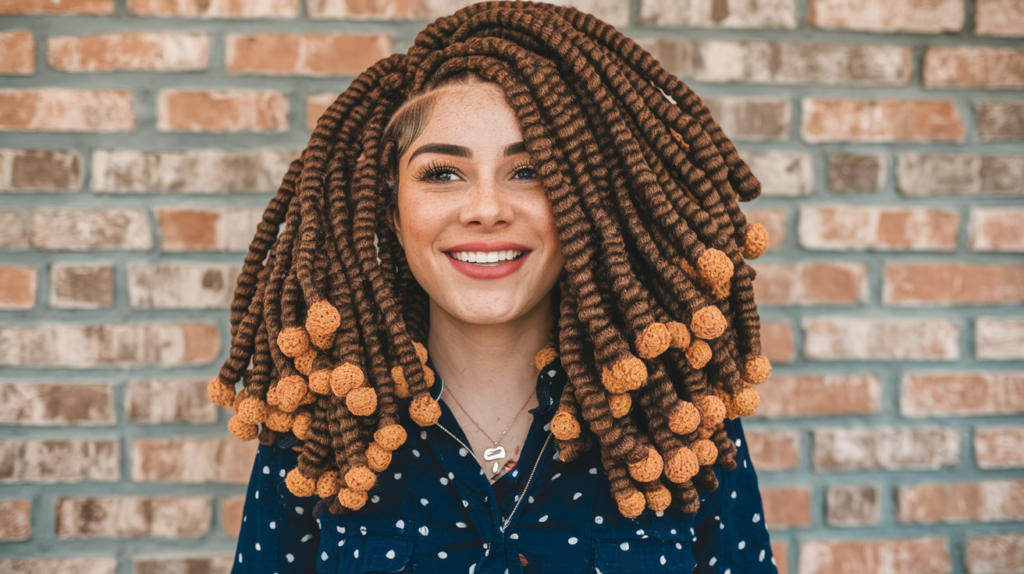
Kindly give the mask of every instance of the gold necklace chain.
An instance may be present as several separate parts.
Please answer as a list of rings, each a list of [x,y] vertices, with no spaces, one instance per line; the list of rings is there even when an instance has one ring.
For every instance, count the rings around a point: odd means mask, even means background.
[[[492,441],[493,445],[497,446],[500,441],[511,427],[516,421],[523,410],[528,405],[530,400],[536,392],[534,389],[527,398],[509,424],[501,434],[497,440],[492,439],[489,435],[472,417],[468,411],[461,404],[455,396],[453,392],[449,391],[450,395],[454,401],[469,419],[484,435],[488,440]]]

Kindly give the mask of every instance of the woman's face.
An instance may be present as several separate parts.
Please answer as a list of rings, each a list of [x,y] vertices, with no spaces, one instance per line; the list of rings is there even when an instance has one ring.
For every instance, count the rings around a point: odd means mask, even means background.
[[[399,160],[397,209],[394,215],[395,230],[414,276],[439,308],[458,320],[474,324],[498,324],[516,320],[543,303],[557,280],[563,263],[558,233],[546,193],[530,161],[516,117],[498,86],[488,83],[440,87],[425,127]]]

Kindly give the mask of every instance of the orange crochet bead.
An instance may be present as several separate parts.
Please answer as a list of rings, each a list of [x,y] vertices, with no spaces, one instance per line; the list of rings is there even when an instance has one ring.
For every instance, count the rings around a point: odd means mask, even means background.
[[[657,479],[662,473],[664,467],[664,463],[662,457],[654,448],[648,447],[648,452],[646,457],[640,461],[628,465],[629,474],[638,482],[650,482]]]
[[[218,376],[209,381],[207,389],[208,395],[212,403],[221,407],[230,408],[235,400],[235,389],[234,385],[230,385],[224,384]]]
[[[747,361],[743,368],[743,380],[754,385],[763,383],[770,377],[772,370],[771,365],[767,357],[763,355],[759,355]]]
[[[316,360],[317,354],[316,350],[311,348],[305,352],[305,353],[294,359],[294,365],[297,371],[304,375],[309,375],[312,369],[314,361]]]
[[[409,412],[412,420],[422,427],[430,426],[436,423],[442,413],[438,403],[428,393],[423,393],[412,400],[409,407]]]
[[[352,510],[357,510],[361,508],[366,504],[368,497],[367,493],[368,492],[349,488],[341,488],[338,493],[337,498],[339,503],[343,506]]]
[[[278,406],[280,403],[277,393],[277,386],[272,386],[268,389],[266,397],[266,401],[269,406]]]
[[[236,415],[230,418],[228,422],[227,427],[230,433],[237,438],[246,442],[254,439],[258,436],[259,430],[258,425],[247,423],[242,420]]]
[[[714,285],[729,281],[732,277],[734,270],[734,266],[730,258],[723,252],[714,248],[707,248],[698,260],[697,265],[701,278],[707,285]]]
[[[724,421],[726,414],[726,408],[722,400],[717,396],[713,394],[710,394],[694,399],[693,403],[701,413],[701,421],[704,426],[715,428]]]
[[[403,426],[397,424],[393,424],[378,429],[374,434],[374,441],[387,451],[393,451],[400,447],[406,440],[407,434]]]
[[[370,490],[376,482],[376,474],[366,466],[362,465],[355,465],[345,475],[345,481],[349,488],[366,491]]]
[[[356,366],[350,363],[346,362],[332,370],[330,378],[330,387],[333,393],[340,398],[344,398],[350,391],[363,385],[365,380],[363,372]]]
[[[710,346],[703,340],[699,339],[695,339],[685,353],[686,357],[692,368],[699,369],[705,366],[710,360],[712,356],[712,352]]]
[[[680,483],[689,480],[699,472],[699,466],[697,458],[693,451],[686,447],[681,447],[668,458],[665,464],[665,476],[673,482]]]
[[[426,364],[428,360],[429,356],[428,351],[424,345],[416,341],[413,341],[413,345],[416,353],[421,363]]]
[[[422,368],[423,369],[424,379],[426,383],[428,388],[434,387],[435,379],[435,375],[432,369],[424,365]]]
[[[338,471],[331,470],[323,473],[318,479],[316,485],[316,494],[322,498],[328,498],[337,494],[339,488]]]
[[[351,391],[347,394],[345,399],[347,408],[356,416],[369,416],[375,411],[377,404],[377,395],[374,389],[370,387],[361,387]]]
[[[312,417],[311,413],[307,412],[301,412],[294,416],[292,427],[292,433],[300,440],[306,440],[309,434]]]
[[[332,392],[331,379],[332,371],[327,369],[319,369],[321,370],[314,371],[309,375],[308,390],[320,395],[325,395]]]
[[[552,347],[544,347],[537,352],[535,356],[535,365],[538,370],[542,369],[553,361],[558,357],[557,351]]]
[[[620,359],[614,363],[611,369],[605,368],[602,372],[602,383],[610,394],[620,394],[640,388],[646,382],[647,374],[646,365],[637,357],[629,355],[625,358]]]
[[[312,304],[307,311],[305,326],[307,332],[312,336],[322,335],[321,336],[329,335],[333,336],[340,324],[340,315],[337,309],[329,302],[325,300],[321,300]]]
[[[277,337],[277,343],[282,353],[289,357],[293,358],[298,357],[307,352],[309,348],[309,338],[307,332],[301,327],[289,327],[282,330]]]
[[[769,235],[765,226],[760,223],[748,223],[746,229],[745,237],[743,247],[743,257],[747,259],[756,259],[765,252],[769,245]]]
[[[706,466],[714,464],[718,454],[717,448],[712,441],[706,439],[702,439],[695,442],[691,448],[696,456],[699,465]]]
[[[751,387],[745,387],[734,396],[731,401],[734,407],[737,416],[744,417],[753,415],[756,411],[760,404],[760,399],[758,391]]]
[[[694,313],[690,325],[693,335],[702,339],[714,339],[720,336],[728,325],[728,322],[718,307],[714,305],[708,305]]]
[[[317,395],[311,392],[307,392],[299,402],[299,406],[304,406],[312,403],[316,401]]]
[[[668,418],[668,425],[671,431],[677,434],[684,435],[692,432],[698,428],[701,420],[700,412],[694,404],[686,401],[679,401],[674,407]]]
[[[392,378],[395,383],[395,394],[400,398],[409,398],[411,394],[410,388],[408,383],[404,376],[404,372],[401,365],[396,365],[391,370],[391,374]]]
[[[316,481],[302,474],[297,467],[287,473],[285,481],[288,489],[291,493],[298,497],[307,497],[312,495],[316,489]]]
[[[233,402],[230,408],[237,414],[240,405],[242,401],[246,399],[249,395],[247,389],[243,388],[242,390],[237,393]]]
[[[367,458],[369,468],[374,471],[379,472],[383,472],[390,465],[392,458],[392,454],[376,442],[371,442],[368,446],[365,454]]]
[[[642,492],[632,488],[630,488],[620,493],[616,493],[615,497],[619,511],[624,516],[631,519],[640,515],[646,506],[646,499]]]
[[[613,418],[621,418],[627,415],[631,408],[632,403],[631,396],[627,393],[623,393],[621,394],[612,394],[608,395],[608,404]]]
[[[248,397],[240,403],[236,416],[242,421],[252,425],[264,422],[267,415],[267,405],[262,401],[255,397]]]
[[[291,430],[294,420],[294,415],[275,408],[269,410],[265,423],[272,431],[283,433]]]
[[[670,345],[675,348],[684,349],[684,350],[688,348],[691,340],[689,331],[685,324],[675,321],[671,321],[665,324],[667,329],[668,329],[671,339]]]
[[[649,490],[644,492],[647,508],[653,511],[658,512],[665,510],[670,506],[672,499],[671,493],[664,485],[659,483],[653,490]]]
[[[708,426],[703,424],[698,427],[698,435],[699,439],[706,439],[710,438],[714,434],[716,427]]]
[[[295,410],[307,392],[307,385],[305,379],[299,375],[291,375],[280,380],[277,385],[277,396],[279,403],[279,408],[284,411],[291,412]]]
[[[336,334],[331,332],[330,334],[309,334],[310,343],[317,348],[324,350],[329,350],[333,348],[333,346]]]
[[[562,440],[571,440],[579,437],[581,429],[578,420],[571,414],[564,411],[558,411],[552,419],[550,425],[550,429],[555,438]]]
[[[638,355],[642,358],[648,359],[656,357],[668,349],[672,340],[671,335],[665,324],[658,322],[654,322],[647,326],[638,336],[635,344]]]

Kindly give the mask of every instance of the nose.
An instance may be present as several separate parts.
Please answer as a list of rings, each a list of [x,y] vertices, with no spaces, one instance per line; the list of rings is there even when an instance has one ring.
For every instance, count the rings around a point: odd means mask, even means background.
[[[466,200],[461,213],[461,221],[463,225],[487,229],[511,224],[514,216],[514,210],[507,193],[497,185],[492,178],[481,178],[467,191]]]

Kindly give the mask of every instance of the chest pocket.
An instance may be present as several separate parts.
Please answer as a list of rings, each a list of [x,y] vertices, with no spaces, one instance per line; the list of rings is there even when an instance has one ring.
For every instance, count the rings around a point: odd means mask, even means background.
[[[599,540],[594,542],[594,562],[597,572],[607,574],[685,573],[690,574],[697,565],[688,543],[676,541],[669,541],[651,538],[632,538],[616,540]]]
[[[317,561],[317,572],[325,574],[354,574],[393,573],[412,570],[410,563],[413,550],[413,542],[409,537],[374,534],[363,535],[355,533],[348,537],[330,536],[322,536]]]

